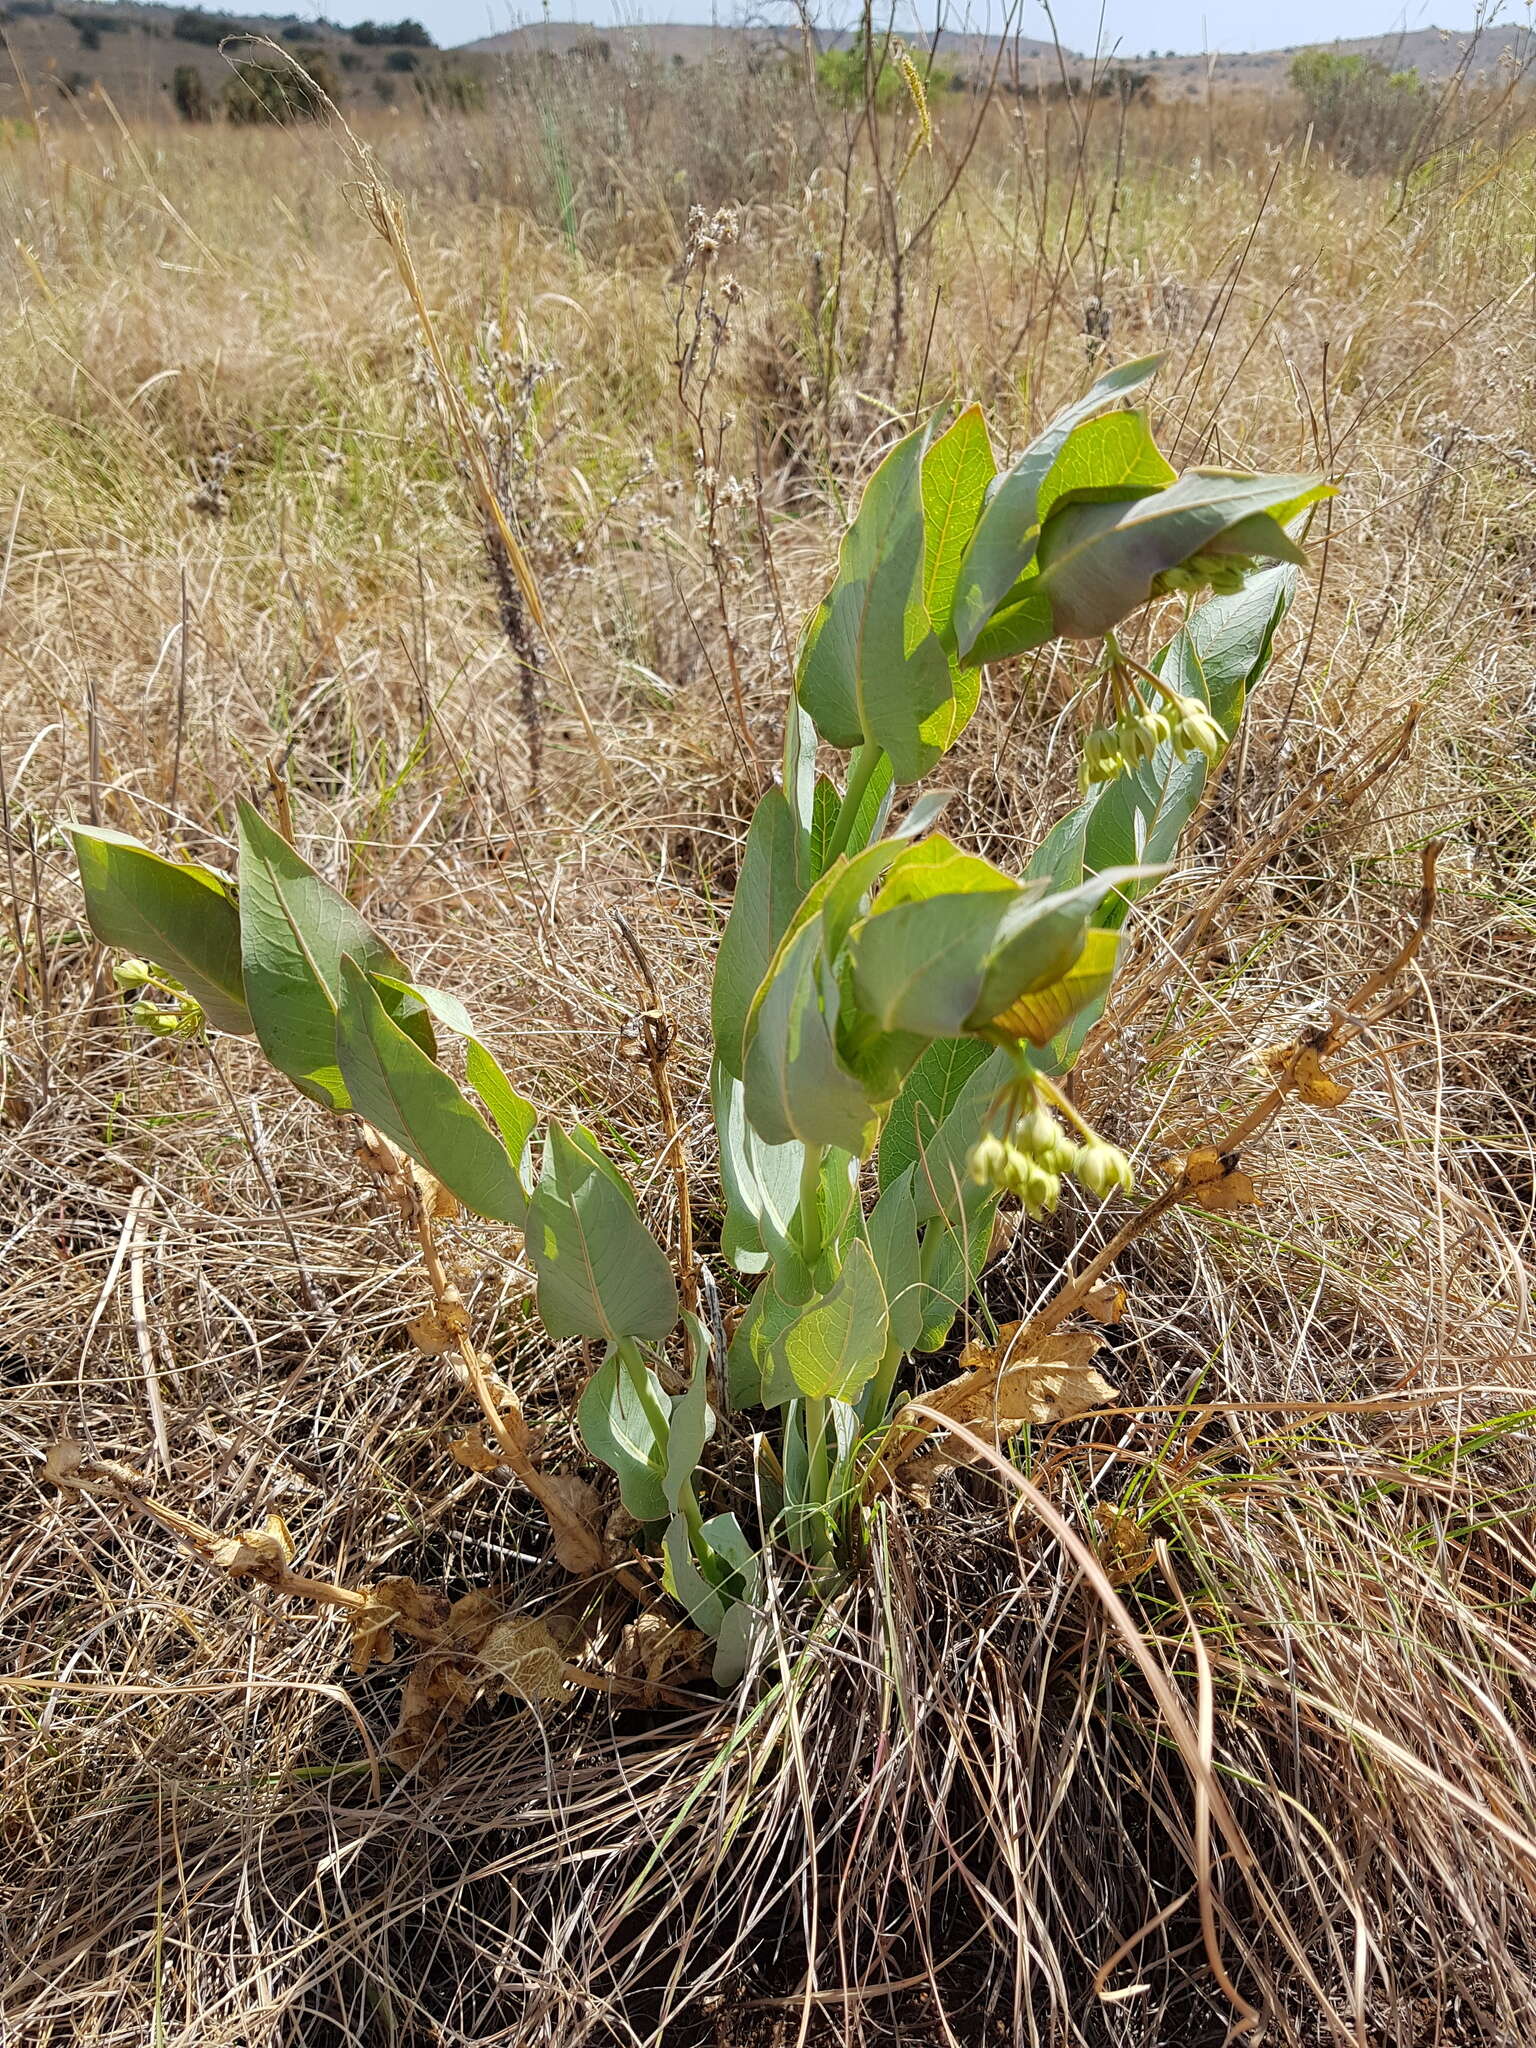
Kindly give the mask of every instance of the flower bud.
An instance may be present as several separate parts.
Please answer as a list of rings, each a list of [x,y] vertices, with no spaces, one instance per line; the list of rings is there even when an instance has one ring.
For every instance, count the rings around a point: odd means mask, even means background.
[[[1205,706],[1196,699],[1181,696],[1172,735],[1173,745],[1181,760],[1193,753],[1201,753],[1214,760],[1220,756],[1227,746],[1226,735]]]
[[[1078,1150],[1072,1169],[1075,1176],[1089,1191],[1102,1198],[1117,1188],[1128,1193],[1133,1185],[1132,1166],[1123,1151],[1101,1139],[1095,1139]]]
[[[113,981],[121,991],[141,987],[155,980],[154,971],[148,963],[134,956],[116,963],[113,969]]]
[[[1059,1121],[1046,1107],[1038,1106],[1022,1119],[1014,1133],[1015,1142],[1028,1156],[1049,1174],[1057,1174],[1070,1168],[1076,1156],[1076,1149]]]
[[[993,1134],[979,1140],[970,1150],[966,1164],[967,1173],[972,1182],[983,1187],[998,1187],[1004,1185],[1009,1163],[1009,1149],[1002,1140]]]
[[[164,1009],[151,1000],[142,1000],[134,1004],[131,1014],[133,1023],[159,1036],[172,1035],[181,1028],[182,1020],[177,1011]]]
[[[1046,1213],[1054,1213],[1060,1197],[1060,1178],[1033,1160],[1026,1160],[1014,1191],[1018,1194],[1026,1214],[1037,1221]]]

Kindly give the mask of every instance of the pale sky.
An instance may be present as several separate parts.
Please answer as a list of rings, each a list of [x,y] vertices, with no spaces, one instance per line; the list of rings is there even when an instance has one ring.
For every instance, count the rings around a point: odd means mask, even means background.
[[[1261,49],[1440,25],[1464,30],[1476,7],[1468,0],[1385,0],[1287,0],[1285,5],[1254,4],[1254,0],[1059,0],[1052,10],[1060,39],[1070,48],[1090,53],[1097,43],[1127,55],[1172,49],[1181,53]],[[414,13],[441,44],[462,42],[544,16],[540,0],[363,0],[326,0],[314,10],[348,23],[367,17],[387,20]],[[632,20],[709,22],[713,0],[549,0],[550,17],[615,27]],[[946,26],[987,28],[989,0],[969,0],[969,5],[945,5]],[[898,25],[932,25],[938,0],[898,0]],[[1021,32],[1042,38],[1050,34],[1043,0],[1024,0]],[[794,9],[778,0],[753,0],[751,19],[793,22]],[[858,20],[857,6],[812,5],[816,18],[832,26]],[[740,0],[714,0],[722,24],[741,18]],[[1497,10],[1500,21],[1524,21],[1523,5]],[[991,23],[1002,19],[1000,0],[991,0]],[[296,12],[312,11],[300,0]]]

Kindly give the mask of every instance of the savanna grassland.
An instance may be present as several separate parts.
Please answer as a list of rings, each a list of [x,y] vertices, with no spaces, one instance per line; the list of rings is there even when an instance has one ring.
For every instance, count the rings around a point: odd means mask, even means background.
[[[3,233],[0,1103],[6,2027],[16,2044],[661,2044],[1206,2044],[1513,2044],[1536,2034],[1536,1454],[1530,1256],[1536,1072],[1536,152],[1518,98],[1448,122],[1413,175],[1342,168],[1281,96],[1157,105],[936,95],[931,149],[904,94],[872,122],[819,96],[798,64],[631,71],[621,56],[505,81],[482,114],[275,127],[126,128],[87,96],[0,137]],[[622,1604],[578,1609],[527,1495],[451,1453],[474,1419],[448,1361],[411,1343],[421,1272],[339,1131],[229,1037],[206,1045],[139,1032],[83,917],[61,819],[92,819],[226,867],[237,796],[287,806],[302,849],[473,1012],[523,1087],[592,1124],[635,1169],[657,1230],[677,1225],[651,1089],[627,1025],[650,1000],[612,913],[628,918],[678,1034],[672,1069],[706,1258],[719,1223],[707,1138],[708,978],[750,808],[772,768],[795,641],[877,455],[919,410],[975,397],[1012,448],[1105,364],[1166,349],[1152,408],[1172,458],[1332,476],[1276,664],[1077,1073],[1077,1096],[1157,1186],[1157,1158],[1233,1121],[1264,1089],[1254,1055],[1355,993],[1414,928],[1425,845],[1443,840],[1431,932],[1351,1059],[1338,1112],[1289,1106],[1243,1158],[1263,1206],[1231,1216],[1174,1210],[1120,1262],[1126,1301],[1102,1359],[1121,1406],[1022,1441],[1021,1466],[1092,1550],[1094,1574],[979,1469],[894,1503],[831,1624],[785,1590],[754,1688],[725,1700],[694,1679],[647,1698]],[[558,1705],[486,1698],[415,1768],[387,1754],[409,1656],[353,1677],[341,1620],[212,1571],[175,1519],[234,1533],[277,1510],[315,1579],[403,1578],[561,1619],[589,1685]],[[998,669],[947,773],[954,835],[1015,865],[1075,796],[1085,661],[1061,645]],[[535,1336],[517,1233],[468,1221],[446,1232],[454,1276],[554,1466],[584,1470],[570,1421],[583,1358]],[[998,1242],[985,1293],[998,1320],[1023,1314],[1111,1225],[1070,1206]],[[1185,1702],[1200,1754],[1181,1755],[1146,1674],[1150,1662]],[[532,605],[485,514],[487,479],[538,584]],[[107,1482],[61,1489],[43,1467],[65,1442]]]

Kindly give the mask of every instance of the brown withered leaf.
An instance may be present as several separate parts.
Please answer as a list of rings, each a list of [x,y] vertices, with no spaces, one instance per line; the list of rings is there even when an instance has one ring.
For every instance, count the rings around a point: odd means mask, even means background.
[[[1115,1585],[1125,1584],[1143,1574],[1152,1564],[1154,1556],[1152,1543],[1138,1519],[1109,1504],[1100,1504],[1093,1509],[1093,1518],[1100,1532],[1100,1553],[1111,1583]]]
[[[1352,1093],[1352,1084],[1341,1082],[1328,1072],[1323,1064],[1321,1053],[1314,1045],[1302,1044],[1275,1046],[1265,1049],[1261,1062],[1281,1088],[1294,1093],[1299,1100],[1308,1106],[1328,1110],[1339,1108]]]
[[[1001,1326],[996,1346],[974,1339],[961,1354],[962,1376],[923,1399],[955,1421],[992,1430],[1003,1438],[1027,1426],[1042,1427],[1081,1416],[1118,1399],[1116,1391],[1089,1363],[1103,1342],[1096,1332],[1053,1332],[1043,1340],[1038,1355],[1016,1349],[1023,1323]],[[939,1455],[944,1462],[954,1462],[964,1454],[958,1439],[950,1438]]]
[[[295,1547],[282,1515],[270,1510],[261,1527],[247,1531],[237,1537],[220,1539],[205,1547],[209,1562],[232,1577],[253,1577],[271,1580],[285,1573],[293,1558]]]
[[[1103,1282],[1091,1290],[1082,1303],[1083,1310],[1101,1323],[1109,1325],[1118,1324],[1123,1318],[1128,1302],[1127,1290],[1122,1285],[1112,1282]]]
[[[1221,1156],[1215,1146],[1207,1144],[1193,1148],[1182,1160],[1177,1177],[1185,1186],[1192,1187],[1218,1180],[1224,1171]]]
[[[458,1199],[435,1175],[418,1163],[413,1162],[411,1170],[431,1221],[451,1222],[458,1219],[462,1212]]]
[[[500,1468],[502,1461],[499,1452],[488,1446],[479,1431],[470,1431],[450,1441],[448,1449],[455,1462],[470,1471],[478,1473],[489,1473]]]
[[[407,1768],[423,1764],[463,1717],[472,1701],[473,1691],[466,1689],[464,1668],[457,1658],[430,1652],[419,1659],[408,1674],[402,1690],[397,1724],[387,1746],[389,1755]]]
[[[1201,1183],[1193,1189],[1194,1199],[1201,1208],[1214,1213],[1229,1213],[1242,1209],[1259,1207],[1260,1203],[1251,1177],[1243,1170],[1235,1168],[1226,1172],[1218,1179]]]
[[[715,1646],[705,1634],[654,1611],[646,1611],[626,1625],[612,1667],[615,1676],[638,1680],[644,1685],[643,1705],[656,1705],[658,1686],[665,1683],[681,1686],[710,1674]]]
[[[1294,1085],[1300,1100],[1312,1107],[1331,1110],[1340,1107],[1352,1093],[1352,1084],[1340,1082],[1325,1070],[1318,1052],[1304,1046],[1297,1054],[1292,1070]]]
[[[463,1305],[455,1296],[449,1295],[425,1310],[406,1325],[407,1333],[413,1343],[428,1358],[437,1358],[455,1348],[460,1337],[468,1333],[469,1327],[468,1314]]]
[[[409,1577],[392,1577],[360,1590],[368,1594],[368,1605],[351,1616],[352,1636],[351,1670],[361,1676],[373,1662],[389,1663],[395,1658],[396,1632],[417,1640],[440,1633],[448,1620],[450,1605],[443,1596],[425,1590]]]
[[[487,1690],[506,1691],[533,1703],[553,1703],[564,1699],[569,1689],[565,1674],[565,1660],[560,1646],[544,1619],[530,1616],[513,1616],[497,1621],[478,1646],[479,1681]]]
[[[119,1461],[89,1456],[78,1441],[66,1440],[50,1445],[40,1477],[67,1492],[88,1491],[99,1486],[118,1486],[137,1492],[145,1487],[143,1475]]]
[[[599,1496],[591,1486],[574,1474],[545,1473],[542,1482],[565,1510],[570,1520],[564,1523],[551,1517],[554,1555],[568,1573],[580,1577],[601,1569],[606,1559],[600,1531],[603,1512]]]

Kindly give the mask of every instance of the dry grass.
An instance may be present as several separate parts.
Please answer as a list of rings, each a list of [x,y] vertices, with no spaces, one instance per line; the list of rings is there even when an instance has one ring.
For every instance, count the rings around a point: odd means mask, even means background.
[[[404,2043],[1217,2043],[1246,2003],[1283,2043],[1510,2043],[1536,2031],[1531,1255],[1533,804],[1530,146],[1511,130],[1439,166],[1410,199],[1286,148],[1242,107],[1095,113],[996,111],[902,275],[904,347],[891,359],[891,268],[864,152],[785,83],[739,77],[574,89],[503,118],[381,134],[434,316],[503,466],[561,651],[595,716],[613,797],[554,673],[526,698],[470,495],[442,439],[409,310],[323,133],[118,134],[101,120],[0,144],[14,305],[0,367],[0,469],[10,484],[5,578],[3,1212],[6,1992],[9,2027],[27,2044]],[[663,971],[710,1242],[704,1016],[710,954],[753,786],[672,355],[684,208],[735,202],[743,296],[708,406],[728,624],[758,749],[772,751],[791,631],[828,573],[843,507],[921,379],[925,402],[978,394],[1011,439],[1084,376],[1090,314],[1116,354],[1172,349],[1158,404],[1178,456],[1331,468],[1345,487],[1243,749],[1080,1077],[1097,1121],[1156,1156],[1252,1098],[1252,1051],[1379,964],[1405,924],[1424,840],[1447,836],[1440,921],[1403,1010],[1364,1044],[1342,1116],[1286,1115],[1252,1158],[1266,1206],[1241,1224],[1177,1216],[1125,1261],[1131,1310],[1109,1339],[1125,1409],[1031,1445],[1031,1482],[1112,1565],[1094,1508],[1128,1517],[1121,1600],[985,1472],[947,1480],[931,1513],[897,1505],[839,1607],[809,1618],[786,1589],[756,1692],[685,1712],[480,1709],[432,1777],[381,1766],[399,1675],[347,1678],[340,1626],[217,1580],[148,1521],[40,1484],[43,1449],[65,1436],[149,1470],[158,1496],[227,1530],[279,1507],[317,1576],[405,1574],[545,1612],[567,1597],[530,1502],[449,1460],[464,1394],[403,1339],[423,1284],[330,1124],[226,1041],[217,1057],[131,1035],[79,911],[56,821],[81,812],[222,859],[234,805],[284,755],[302,840],[436,981],[461,991],[532,1093],[598,1121],[668,1215],[649,1098],[618,1037],[637,994],[608,912],[622,906]],[[960,830],[1016,859],[1070,794],[1072,661],[1005,670],[952,771]],[[513,1234],[479,1225],[452,1234],[474,1317],[564,1461],[579,1361],[537,1343]],[[998,1317],[1028,1309],[1098,1223],[1067,1215],[1017,1239],[988,1282]],[[967,116],[953,112],[896,203],[904,232],[942,198]],[[1192,1770],[1144,1677],[1149,1658],[1178,1692],[1198,1744]],[[165,1402],[171,1469],[157,1470],[148,1381]],[[1418,703],[1412,747],[1372,781]]]

